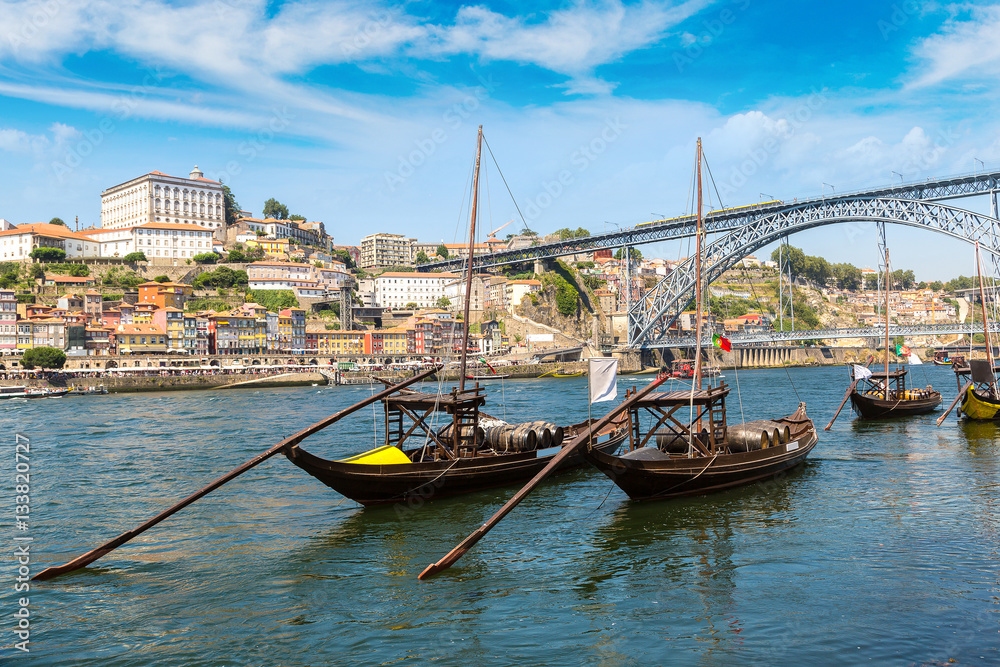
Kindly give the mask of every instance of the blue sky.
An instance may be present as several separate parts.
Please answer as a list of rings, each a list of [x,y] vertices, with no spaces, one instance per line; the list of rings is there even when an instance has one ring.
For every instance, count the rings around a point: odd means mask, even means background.
[[[1000,169],[1000,122],[993,111],[1000,68],[1000,6],[988,3],[877,2],[793,3],[767,1],[405,3],[209,0],[200,2],[44,0],[0,3],[0,216],[18,224],[79,216],[81,226],[99,223],[100,190],[154,170],[184,176],[194,165],[229,184],[243,208],[259,215],[265,200],[273,196],[295,212],[326,223],[337,243],[352,244],[373,231],[409,234],[425,241],[458,241],[464,233],[468,177],[479,123],[528,226],[542,234],[565,226],[599,231],[686,212],[695,137],[701,137],[725,206],[817,195],[828,182],[837,191],[888,184],[896,171],[909,181],[983,169]],[[895,265],[928,280],[972,273],[972,250],[931,233],[892,227],[888,232]],[[875,230],[852,233],[831,227],[794,236],[791,244],[832,260],[875,266]],[[523,225],[497,169],[489,159],[483,223],[489,230],[517,218],[502,234]],[[645,248],[644,253],[668,257],[686,254],[686,246],[664,243]],[[751,175],[740,168],[754,154],[760,157]],[[981,201],[962,204],[981,211]]]

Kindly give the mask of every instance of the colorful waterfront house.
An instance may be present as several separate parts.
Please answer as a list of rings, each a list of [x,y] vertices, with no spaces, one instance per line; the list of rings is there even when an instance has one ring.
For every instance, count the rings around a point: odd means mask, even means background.
[[[135,305],[129,303],[123,302],[118,305],[118,310],[120,314],[120,324],[131,324],[135,323],[134,321]]]
[[[118,344],[118,354],[151,354],[164,353],[167,348],[166,335],[164,330],[156,324],[148,323],[141,324],[129,324],[121,325],[116,329],[115,334]]]
[[[236,324],[228,314],[219,313],[215,313],[208,316],[210,324],[210,330],[213,335],[214,341],[211,351],[212,354],[225,355],[232,355],[239,354],[239,338]]]
[[[406,333],[404,329],[396,327],[386,329],[370,331],[365,332],[365,353],[370,354],[393,355],[403,355],[407,354],[407,342]]]
[[[279,318],[286,318],[290,327],[289,351],[293,353],[302,353],[305,349],[305,339],[306,327],[305,310],[300,308],[287,308],[279,311]]]
[[[60,349],[66,349],[66,341],[65,332],[66,326],[64,321],[59,318],[46,318],[44,319],[36,319],[30,321],[31,331],[31,347],[52,347]]]
[[[32,319],[48,317],[55,309],[54,307],[42,304],[23,304],[23,312],[18,313],[25,319]],[[19,306],[19,311],[22,309]]]
[[[67,311],[82,310],[84,307],[84,299],[76,294],[67,293],[57,298],[57,308]]]
[[[85,330],[85,346],[88,355],[95,356],[103,356],[111,353],[111,336],[113,332],[111,328],[104,326],[88,326]]]
[[[155,304],[151,303],[141,302],[134,305],[133,322],[135,324],[151,324],[153,321],[153,315],[158,308]]]
[[[21,320],[16,322],[16,347],[19,351],[33,348],[32,323],[28,320]]]
[[[0,288],[0,352],[12,351],[17,349],[17,304],[15,290],[6,288]]]
[[[180,351],[185,349],[184,340],[184,315],[183,311],[177,308],[169,307],[156,309],[152,314],[152,322],[161,328],[166,333],[166,345],[168,351]]]
[[[280,340],[280,320],[278,312],[267,311],[265,315],[266,331],[266,348],[269,352],[273,352],[279,350]],[[289,327],[290,325],[290,317],[289,319]]]
[[[86,356],[87,352],[86,345],[86,324],[75,322],[65,322],[64,325],[65,336],[64,341],[64,350],[68,356]]]
[[[365,331],[329,331],[328,343],[330,347],[330,354],[363,354],[365,350]]]
[[[211,320],[208,312],[200,312],[196,314],[196,331],[195,350],[197,355],[206,355],[211,353],[215,354],[215,333],[214,324]]]
[[[317,329],[312,326],[307,325],[304,336],[304,349],[307,354],[316,354],[319,348],[319,337],[325,330],[325,328],[321,326]]]
[[[90,316],[92,321],[100,321],[102,316],[103,302],[102,294],[98,291],[93,289],[88,289],[83,296],[84,302],[84,309]]]
[[[264,237],[260,237],[253,239],[248,239],[245,245],[249,248],[260,247],[266,256],[271,258],[280,260],[288,258],[290,254],[291,244],[290,240],[286,238],[270,240]]]
[[[193,313],[185,313],[182,315],[183,329],[183,349],[190,354],[198,354],[197,345],[197,316]]]
[[[159,308],[171,307],[183,310],[185,304],[193,295],[193,286],[183,283],[165,282],[161,283],[153,281],[138,285],[140,302],[153,304]]]

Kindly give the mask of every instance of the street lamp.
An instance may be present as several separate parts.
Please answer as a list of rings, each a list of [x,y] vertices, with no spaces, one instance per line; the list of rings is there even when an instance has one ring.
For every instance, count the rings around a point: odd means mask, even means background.
[[[903,184],[903,177],[900,173],[893,171],[891,171],[891,174],[894,175],[899,176],[901,180],[901,187]]]
[[[975,163],[977,162],[981,165],[982,165],[984,172],[985,170],[985,165],[983,161],[979,159],[974,157],[974,174],[976,173],[975,168]]]
[[[829,187],[831,188],[833,194],[834,193],[835,195],[835,190],[834,186],[824,182],[823,184],[822,182],[822,186]]]
[[[767,197],[769,201],[775,201],[777,198],[773,196],[766,193],[759,193],[760,198],[762,199],[766,197]]]

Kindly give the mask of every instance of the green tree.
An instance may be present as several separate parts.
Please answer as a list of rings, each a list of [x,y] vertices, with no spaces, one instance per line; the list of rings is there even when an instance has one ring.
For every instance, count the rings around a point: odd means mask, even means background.
[[[249,261],[246,255],[239,248],[234,248],[229,251],[226,261],[233,263],[245,263]]]
[[[61,262],[65,260],[66,254],[65,250],[59,248],[43,247],[39,247],[31,251],[30,256],[34,260],[42,262]]]
[[[591,235],[589,231],[581,227],[574,230],[567,228],[561,228],[555,232],[559,237],[560,240],[588,237]]]
[[[49,222],[49,224],[57,225],[61,225],[62,226],[67,227],[66,223],[61,219],[57,217],[53,217]]]
[[[439,308],[447,308],[451,305],[451,301],[447,297],[443,296],[437,300],[436,305]]]
[[[159,275],[155,277],[152,280],[158,283],[163,283],[170,282],[170,280],[169,276],[165,275]]]
[[[29,272],[30,277],[34,279],[40,279],[44,278],[44,270],[41,264],[33,264]]]
[[[228,185],[222,183],[224,206],[224,213],[226,225],[230,226],[235,224],[241,216],[241,208],[239,204]]]
[[[805,256],[803,268],[803,276],[807,279],[817,283],[823,287],[832,276],[832,272],[830,264],[822,257]]]
[[[123,261],[130,263],[135,263],[141,261],[148,261],[143,251],[137,251],[126,254],[123,258]]]
[[[264,204],[263,212],[264,218],[283,219],[288,219],[289,214],[287,207],[273,198],[269,198]]]
[[[207,252],[195,255],[192,259],[199,264],[215,264],[218,260],[218,255],[213,252]]]
[[[629,255],[630,259],[634,261],[638,261],[642,259],[642,253],[638,249],[634,248],[629,248]],[[618,260],[622,260],[624,256],[623,249],[618,249],[614,255],[614,259]]]
[[[422,264],[428,263],[431,261],[424,251],[419,251],[415,259],[417,265]]]
[[[288,216],[289,221],[293,221],[306,222],[307,218],[304,216],[296,214],[292,214]]]
[[[436,252],[437,256],[441,257],[448,260],[449,254],[447,247],[442,243],[438,247]]]
[[[839,263],[831,266],[831,271],[838,288],[854,292],[861,288],[863,282],[861,270],[849,263]]]
[[[944,286],[942,282],[938,280],[930,282],[928,286],[931,290],[938,291],[943,290]]]
[[[414,302],[409,302],[403,306],[406,309],[416,309],[418,308],[418,304]]]
[[[26,350],[22,358],[21,365],[24,369],[30,370],[35,368],[52,369],[59,369],[64,367],[67,358],[65,352],[57,348],[49,347],[38,347]]]
[[[264,307],[269,311],[276,312],[286,308],[296,308],[300,306],[291,290],[252,290],[248,292],[248,299]]]
[[[803,276],[806,263],[806,255],[801,249],[790,246],[786,247],[780,247],[772,251],[771,260],[778,263],[780,258],[781,271],[786,274],[790,272],[793,278]]]
[[[20,267],[18,263],[14,262],[6,262],[0,265],[0,288],[9,289],[13,287],[18,283],[20,275]]]

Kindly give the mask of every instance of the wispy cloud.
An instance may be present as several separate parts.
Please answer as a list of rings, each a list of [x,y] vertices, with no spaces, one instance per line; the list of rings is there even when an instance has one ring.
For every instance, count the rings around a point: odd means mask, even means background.
[[[914,53],[920,60],[920,74],[909,85],[913,88],[926,87],[961,78],[995,80],[1000,70],[1000,6],[954,5],[952,9],[957,15],[945,23],[939,32],[921,41]]]

